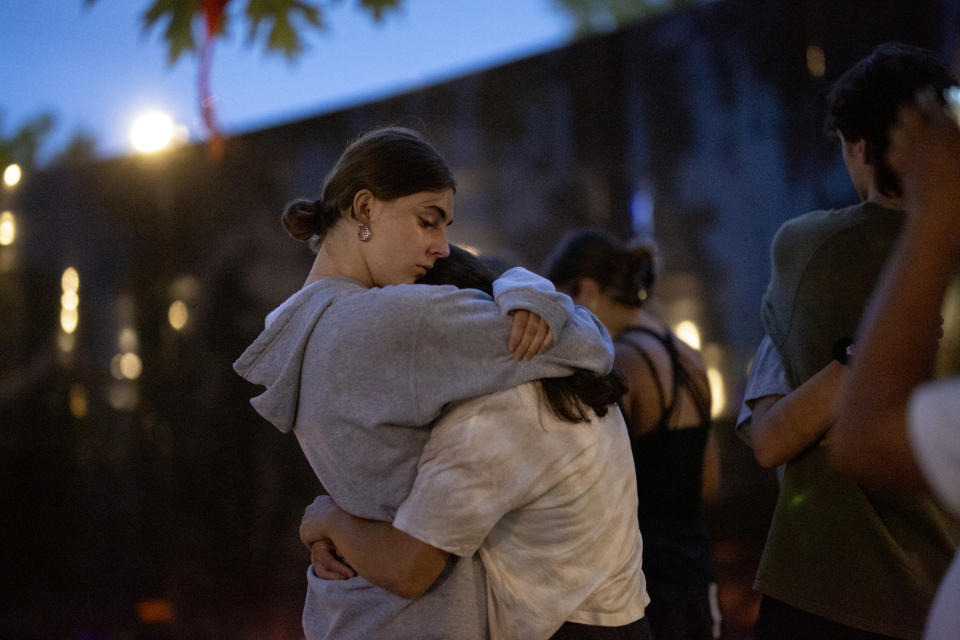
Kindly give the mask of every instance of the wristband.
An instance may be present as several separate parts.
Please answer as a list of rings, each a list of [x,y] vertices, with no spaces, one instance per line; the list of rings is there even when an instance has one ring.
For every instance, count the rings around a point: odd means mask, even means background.
[[[848,365],[853,354],[853,340],[848,337],[842,337],[836,341],[832,347],[831,352],[833,359],[843,365]]]

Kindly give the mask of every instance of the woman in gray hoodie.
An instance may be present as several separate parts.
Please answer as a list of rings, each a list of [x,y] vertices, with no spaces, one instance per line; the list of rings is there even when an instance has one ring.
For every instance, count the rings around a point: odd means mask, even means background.
[[[434,419],[451,402],[507,389],[539,378],[563,376],[578,368],[606,374],[612,366],[612,345],[604,328],[591,314],[555,291],[549,282],[522,269],[511,269],[494,284],[493,297],[474,290],[411,284],[449,252],[445,228],[453,221],[455,180],[441,157],[420,135],[406,128],[381,128],[365,134],[349,145],[325,181],[320,200],[293,202],[282,217],[291,236],[309,243],[318,253],[304,286],[267,316],[265,329],[233,366],[244,379],[267,388],[251,402],[258,412],[283,432],[293,432],[324,488],[345,511],[366,519],[392,521],[415,478],[418,459]],[[416,601],[398,597],[362,579],[324,582],[307,569],[308,587],[303,619],[306,638],[481,638],[487,635],[484,574],[479,559],[450,557],[432,587]]]

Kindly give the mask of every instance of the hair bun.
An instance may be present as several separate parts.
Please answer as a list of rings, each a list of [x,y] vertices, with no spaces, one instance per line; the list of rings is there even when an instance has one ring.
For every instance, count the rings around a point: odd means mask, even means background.
[[[318,234],[318,219],[320,212],[319,201],[297,200],[288,204],[283,212],[281,221],[288,234],[298,240],[307,242],[314,236]]]

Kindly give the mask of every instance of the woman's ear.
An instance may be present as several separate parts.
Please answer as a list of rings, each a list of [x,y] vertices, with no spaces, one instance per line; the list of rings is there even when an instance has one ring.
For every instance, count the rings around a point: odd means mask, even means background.
[[[369,225],[373,204],[375,199],[372,193],[369,189],[360,189],[354,196],[352,206],[351,216],[356,222]]]

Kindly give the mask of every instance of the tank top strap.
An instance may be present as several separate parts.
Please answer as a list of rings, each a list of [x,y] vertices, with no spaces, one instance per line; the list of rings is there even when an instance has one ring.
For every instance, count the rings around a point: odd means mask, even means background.
[[[669,428],[669,422],[677,405],[680,382],[679,373],[681,369],[676,348],[668,333],[664,335],[643,326],[630,326],[620,332],[615,341],[628,346],[635,350],[645,361],[650,370],[660,398],[661,416],[650,432],[664,431]],[[662,383],[650,355],[638,344],[626,336],[634,332],[644,333],[651,336],[661,343],[667,352],[671,362],[671,383],[672,393],[671,402],[668,407]]]

